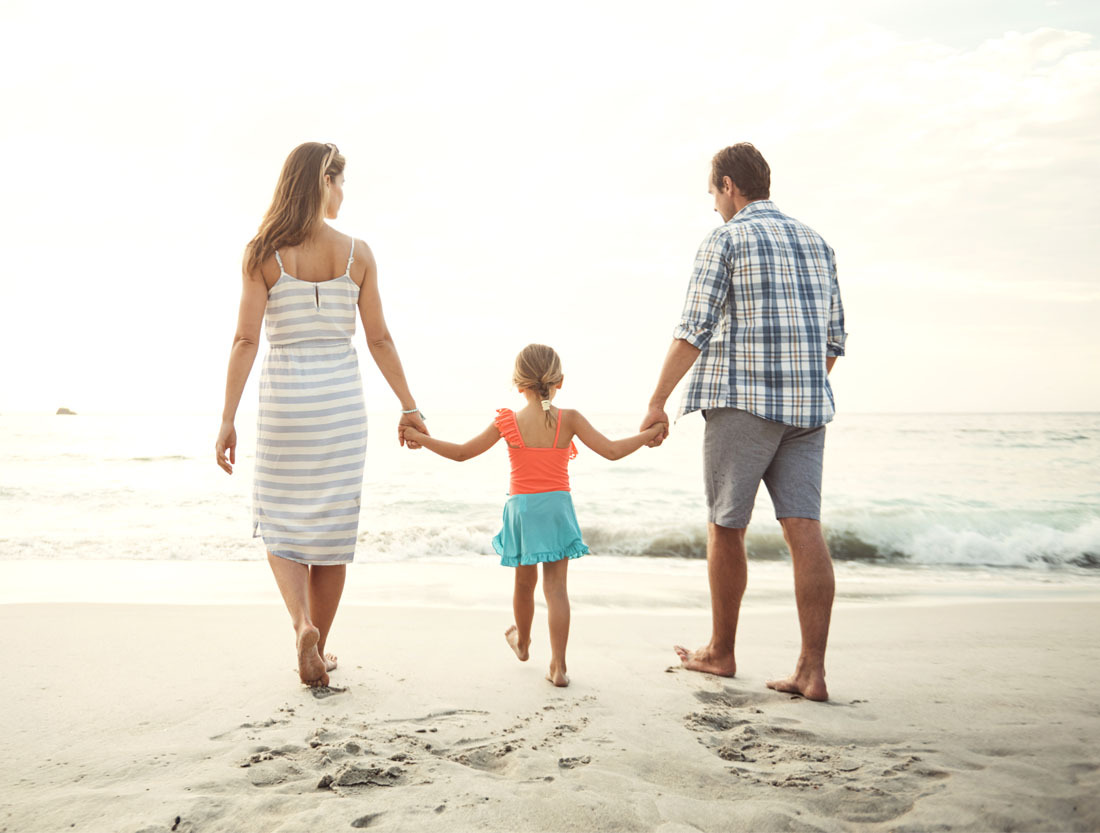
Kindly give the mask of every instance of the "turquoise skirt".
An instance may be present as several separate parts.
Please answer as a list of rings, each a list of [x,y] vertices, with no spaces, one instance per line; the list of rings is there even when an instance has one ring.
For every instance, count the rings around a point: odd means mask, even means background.
[[[501,557],[501,565],[511,567],[558,561],[565,558],[576,558],[589,553],[589,548],[584,544],[569,491],[554,491],[542,493],[512,495],[504,506],[502,529],[492,541],[494,549]]]

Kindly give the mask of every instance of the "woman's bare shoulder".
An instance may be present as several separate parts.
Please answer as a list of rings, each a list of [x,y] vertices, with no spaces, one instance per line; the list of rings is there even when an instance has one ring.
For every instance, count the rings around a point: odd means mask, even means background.
[[[373,253],[369,245],[363,240],[359,238],[351,238],[346,236],[349,242],[354,239],[353,259],[350,276],[355,283],[361,287],[368,278],[373,278],[376,273],[376,265]]]
[[[249,264],[251,252],[251,246],[246,246],[242,259],[242,271],[244,280],[262,283],[269,291],[281,276],[281,271],[273,253],[263,260],[258,267],[250,269]]]

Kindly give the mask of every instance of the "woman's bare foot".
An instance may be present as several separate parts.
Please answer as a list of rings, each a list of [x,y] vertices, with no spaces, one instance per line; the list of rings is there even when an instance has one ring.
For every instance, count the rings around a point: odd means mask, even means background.
[[[570,682],[569,678],[565,672],[564,666],[558,667],[555,663],[551,663],[550,670],[546,675],[545,679],[558,687],[567,687]]]
[[[334,670],[338,667],[338,659],[336,655],[331,653],[326,653],[323,657],[325,664],[325,668],[326,672],[330,672]]]
[[[735,676],[736,668],[736,663],[733,656],[719,657],[712,652],[709,646],[691,652],[678,644],[674,649],[679,657],[683,666],[689,670],[729,677]]]
[[[828,694],[823,673],[810,673],[804,672],[800,673],[796,671],[794,675],[782,680],[774,680],[765,682],[767,687],[776,691],[799,694],[807,699],[817,701],[828,701]]]
[[[517,625],[511,625],[505,632],[506,641],[515,653],[520,661],[527,661],[529,658],[529,652],[530,638],[521,646],[519,642],[519,635]]]
[[[307,625],[298,632],[296,641],[298,661],[298,668],[301,681],[308,686],[327,686],[329,681],[324,662],[317,650],[317,646],[320,634],[317,628],[312,625]]]

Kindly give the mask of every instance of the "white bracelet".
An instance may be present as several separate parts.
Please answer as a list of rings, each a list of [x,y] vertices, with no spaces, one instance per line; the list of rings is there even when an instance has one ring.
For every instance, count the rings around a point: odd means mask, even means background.
[[[400,412],[404,415],[415,413],[417,413],[421,420],[426,420],[426,416],[417,408],[407,410],[403,410]]]

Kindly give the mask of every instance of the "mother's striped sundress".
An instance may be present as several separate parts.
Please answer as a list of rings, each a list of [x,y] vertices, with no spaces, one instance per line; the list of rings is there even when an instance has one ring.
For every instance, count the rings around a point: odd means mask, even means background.
[[[357,533],[366,446],[366,414],[356,352],[352,345],[359,290],[349,274],[355,251],[353,239],[345,275],[323,282],[307,282],[287,274],[277,251],[280,278],[269,291],[264,323],[271,347],[262,366],[253,503],[253,537],[262,537],[269,553],[304,564],[344,564],[353,560]]]

